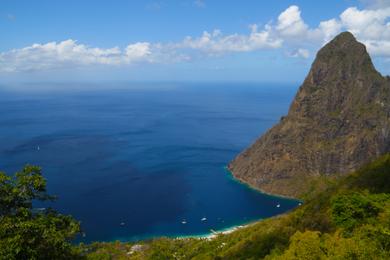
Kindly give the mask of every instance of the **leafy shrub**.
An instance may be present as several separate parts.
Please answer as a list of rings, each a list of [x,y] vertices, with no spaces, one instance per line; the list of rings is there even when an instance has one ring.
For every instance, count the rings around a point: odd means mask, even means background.
[[[33,200],[52,200],[54,198],[46,193],[46,182],[41,173],[40,168],[33,166],[27,166],[20,172],[16,173],[14,177],[7,176],[5,173],[0,172],[0,259],[76,259],[80,257],[75,247],[71,245],[70,240],[80,232],[80,226],[72,217],[62,215],[51,209],[43,209],[37,210],[33,208]]]
[[[380,210],[372,199],[369,195],[365,195],[357,192],[353,192],[355,193],[341,195],[337,196],[332,200],[331,205],[332,218],[335,224],[346,229],[347,230],[351,230],[357,226],[366,223],[368,219],[377,216]]]

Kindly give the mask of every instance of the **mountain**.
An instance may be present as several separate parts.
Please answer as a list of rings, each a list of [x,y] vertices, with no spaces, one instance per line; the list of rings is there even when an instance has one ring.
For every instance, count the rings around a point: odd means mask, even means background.
[[[294,197],[298,197],[307,189],[310,182],[320,176],[334,176],[354,171],[362,165],[390,151],[390,78],[381,76],[374,67],[364,45],[358,42],[350,32],[343,32],[337,36],[319,51],[306,78],[300,87],[289,109],[287,116],[281,118],[280,122],[269,130],[247,149],[240,154],[229,164],[229,168],[236,178],[265,192]]]

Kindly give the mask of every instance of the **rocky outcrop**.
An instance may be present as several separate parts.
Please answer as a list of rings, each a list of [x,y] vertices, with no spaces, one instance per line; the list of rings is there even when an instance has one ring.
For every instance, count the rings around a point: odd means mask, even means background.
[[[319,51],[309,73],[297,93],[291,105],[287,116],[283,117],[278,124],[269,130],[250,147],[241,153],[229,164],[229,168],[235,177],[265,192],[294,197],[298,196],[308,188],[308,183],[319,176],[326,175],[345,174],[357,169],[362,165],[390,151],[390,78],[381,76],[375,69],[364,45],[358,42],[350,32],[344,32],[336,37]]]

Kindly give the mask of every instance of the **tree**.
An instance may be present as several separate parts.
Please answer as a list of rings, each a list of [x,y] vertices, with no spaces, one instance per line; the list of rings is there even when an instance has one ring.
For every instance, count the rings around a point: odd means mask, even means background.
[[[336,196],[331,202],[332,219],[336,225],[344,228],[348,231],[350,231],[356,227],[365,223],[369,219],[377,216],[381,209],[376,205],[374,197],[367,194],[357,193],[359,192],[353,192],[353,193]]]
[[[76,259],[80,257],[76,249],[70,242],[80,231],[80,224],[70,216],[61,215],[51,208],[45,209],[36,209],[32,206],[34,201],[39,201],[54,200],[54,197],[47,194],[46,189],[46,181],[42,175],[39,167],[27,165],[22,171],[18,172],[12,177],[0,171],[0,259]]]
[[[276,258],[277,259],[301,260],[308,259],[306,260],[321,259],[325,259],[326,257],[324,250],[321,244],[321,233],[317,231],[307,231],[303,232],[297,231],[290,239],[290,244],[288,249],[284,253],[284,254]]]

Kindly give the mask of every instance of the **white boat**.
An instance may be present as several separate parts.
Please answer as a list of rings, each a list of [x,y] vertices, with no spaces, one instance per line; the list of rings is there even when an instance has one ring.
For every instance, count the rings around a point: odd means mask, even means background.
[[[204,217],[200,220],[202,221],[206,221],[208,219]]]
[[[180,223],[185,224],[187,223],[186,220],[184,220]]]
[[[279,204],[277,204],[276,207],[278,208],[282,205]]]

